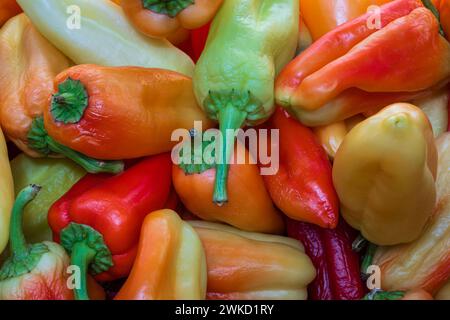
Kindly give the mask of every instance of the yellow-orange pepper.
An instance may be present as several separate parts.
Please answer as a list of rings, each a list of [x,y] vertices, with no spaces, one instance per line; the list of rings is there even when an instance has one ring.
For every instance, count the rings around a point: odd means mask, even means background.
[[[316,273],[311,261],[305,253],[302,244],[296,240],[285,237],[241,231],[232,227],[220,224],[200,221],[191,221],[202,242],[206,255],[208,274],[207,299],[245,300],[260,299],[282,299],[303,300],[307,298],[307,286],[314,278]]]
[[[32,157],[40,154],[29,147],[27,137],[33,119],[41,115],[48,102],[49,97],[53,89],[53,79],[61,71],[69,67],[70,63],[68,59],[42,36],[33,26],[25,14],[21,14],[8,21],[0,31],[0,122],[6,136],[11,140],[22,150]]]
[[[0,27],[11,18],[16,15],[20,13],[22,10],[15,0],[2,0],[0,3]]]
[[[336,155],[333,168],[333,181],[341,203],[341,214],[350,225],[359,230],[366,239],[378,245],[391,245],[413,241],[419,237],[433,210],[436,197],[435,181],[437,166],[437,153],[430,124],[425,114],[418,108],[410,104],[398,103],[389,106],[354,127],[345,138]]]
[[[386,290],[407,290],[415,288],[421,288],[431,293],[435,293],[439,289],[450,279],[450,181],[450,173],[449,169],[450,157],[450,133],[446,133],[437,140],[437,144],[439,159],[438,174],[436,183],[437,187],[437,202],[431,219],[419,238],[415,241],[406,245],[402,245],[391,247],[378,247],[372,264],[378,265],[381,270],[381,287]],[[411,178],[418,179],[417,175]],[[404,160],[405,165],[409,162]]]
[[[8,243],[9,235],[9,226],[10,222],[11,210],[13,206],[14,198],[14,190],[13,179],[9,161],[7,148],[3,134],[0,128],[0,192],[1,196],[0,207],[0,256],[3,251]],[[0,261],[1,264],[1,258]]]
[[[200,240],[193,228],[173,211],[168,209],[164,209],[148,214],[143,223],[138,249],[137,256],[128,279],[114,299],[121,300],[192,300],[204,299],[206,292],[206,265],[205,254]]]

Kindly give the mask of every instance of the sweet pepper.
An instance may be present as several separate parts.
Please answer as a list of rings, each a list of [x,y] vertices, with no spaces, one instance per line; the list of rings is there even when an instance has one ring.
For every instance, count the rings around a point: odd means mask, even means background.
[[[218,121],[223,139],[220,157],[221,161],[216,165],[216,176],[213,200],[220,205],[228,200],[227,189],[228,164],[233,148],[235,136],[229,133],[243,126],[251,126],[259,124],[268,119],[274,110],[273,86],[275,77],[284,65],[294,56],[298,39],[299,13],[298,0],[227,0],[223,4],[213,21],[205,48],[196,66],[194,78],[194,87],[198,102],[204,109],[210,118]]]
[[[437,188],[437,201],[431,219],[421,234],[419,238],[409,244],[390,247],[378,247],[372,263],[379,266],[381,270],[381,287],[385,290],[408,290],[416,288],[421,288],[433,294],[444,285],[450,278],[450,176],[449,168],[450,158],[450,133],[444,133],[437,141],[439,159],[438,172],[436,184]]]
[[[433,2],[435,6],[439,13],[440,19],[441,24],[445,35],[447,39],[450,39],[450,2],[447,0],[433,0]]]
[[[88,266],[97,280],[104,281],[112,280],[127,276],[135,258],[141,225],[146,215],[151,212],[163,208],[169,195],[171,183],[171,162],[169,153],[144,159],[118,175],[112,177],[104,175],[87,175],[79,181],[61,198],[53,204],[48,213],[48,222],[54,234],[54,240],[61,243],[72,255],[73,264],[78,265]],[[82,289],[76,295],[83,297],[87,294]]]
[[[0,123],[6,136],[22,150],[32,156],[40,156],[37,152],[29,147],[27,136],[31,127],[32,120],[41,115],[46,104],[53,87],[53,79],[60,72],[70,66],[70,61],[35,29],[25,14],[21,14],[8,21],[0,31],[0,88]]]
[[[0,4],[0,27],[5,23],[11,18],[20,13],[22,10],[15,0],[2,0]]]
[[[167,70],[136,67],[106,67],[94,65],[78,65],[64,71],[56,77],[53,96],[44,111],[44,128],[33,137],[31,146],[41,150],[41,152],[54,151],[65,152],[59,147],[55,149],[53,145],[46,142],[49,136],[61,146],[97,159],[125,159],[136,158],[169,151],[176,144],[170,140],[173,131],[180,128],[190,129],[196,120],[202,122],[204,128],[211,127],[212,123],[198,106],[193,92],[191,79],[179,73]]]
[[[424,7],[419,0],[396,0],[380,7],[380,16],[381,29],[374,27],[367,23],[371,18],[370,12],[338,27],[325,35],[287,65],[277,78],[275,86],[276,101],[308,126],[326,125],[372,109],[378,110],[389,104],[401,101],[408,101],[425,96],[437,89],[444,87],[450,81],[450,43],[439,33],[440,29],[439,22],[430,10]]]
[[[427,116],[432,126],[434,137],[438,137],[443,133],[447,131],[448,125],[448,104],[450,100],[449,98],[450,94],[447,88],[444,88],[440,90],[425,98],[414,100],[411,103],[419,107]]]
[[[68,57],[77,64],[83,64],[87,63],[108,66],[136,66],[169,69],[192,77],[194,65],[191,59],[184,53],[172,45],[169,41],[161,39],[152,39],[143,35],[130,24],[119,6],[108,0],[97,0],[93,1],[81,0],[17,0],[19,4],[35,26],[43,35]]]
[[[50,206],[72,187],[78,180],[86,174],[84,170],[71,161],[66,159],[42,158],[37,159],[29,157],[24,154],[20,154],[10,162],[13,176],[16,195],[26,186],[34,183],[40,185],[41,189],[33,201],[28,204],[23,213],[23,232],[27,240],[32,243],[44,241],[50,241],[52,238],[52,233],[47,220],[47,214]]]
[[[345,220],[354,228],[360,230],[365,239],[378,245],[391,245],[410,242],[419,237],[433,210],[436,197],[435,181],[437,162],[436,148],[430,124],[425,114],[417,107],[404,103],[399,103],[388,106],[375,115],[363,121],[354,127],[345,138],[336,155],[333,167],[333,181],[341,203],[341,213]]]
[[[280,299],[297,300],[306,300],[307,296],[306,286],[315,278],[315,270],[309,258],[304,252],[303,246],[299,241],[285,237],[256,233],[247,232],[228,226],[215,223],[199,221],[190,221],[201,239],[206,255],[208,273],[207,286],[207,299],[244,300],[276,300]]]
[[[184,221],[173,210],[159,210],[147,215],[143,223],[136,258],[129,276],[115,298],[117,300],[195,300],[205,299],[207,274],[205,254],[201,241],[192,227]]]
[[[0,193],[2,196],[0,203],[0,255],[7,245],[9,236],[9,229],[11,209],[13,205],[14,199],[14,190],[13,179],[12,175],[9,161],[7,148],[3,134],[0,128]]]

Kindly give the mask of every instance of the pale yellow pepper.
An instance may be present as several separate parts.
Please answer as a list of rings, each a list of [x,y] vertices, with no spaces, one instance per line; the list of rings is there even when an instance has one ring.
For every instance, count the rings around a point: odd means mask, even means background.
[[[6,143],[1,128],[0,130],[0,254],[2,253],[8,243],[9,235],[10,215],[14,200],[14,190],[13,179],[11,171]]]
[[[398,103],[386,107],[378,113],[355,126],[346,136],[335,157],[333,169],[333,181],[341,203],[342,216],[350,225],[359,230],[366,239],[378,245],[392,245],[410,242],[419,237],[434,208],[436,193],[435,181],[437,168],[437,153],[431,126],[425,114],[418,108],[410,104]]]
[[[434,136],[437,137],[443,133],[447,131],[448,125],[448,110],[449,92],[447,88],[445,88],[440,90],[425,98],[419,99],[412,101],[412,105],[413,104],[421,108],[424,113],[426,114],[430,121],[433,129]]]

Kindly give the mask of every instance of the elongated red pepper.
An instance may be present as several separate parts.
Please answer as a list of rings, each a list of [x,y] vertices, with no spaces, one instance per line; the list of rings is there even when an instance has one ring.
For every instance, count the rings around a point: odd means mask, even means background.
[[[148,213],[163,208],[169,196],[171,185],[171,162],[169,154],[162,154],[157,156],[146,158],[119,175],[111,177],[106,175],[88,175],[81,180],[50,208],[48,216],[49,224],[54,233],[54,240],[64,242],[60,239],[61,231],[69,225],[75,224],[90,227],[103,236],[104,244],[111,254],[113,266],[105,271],[102,267],[97,268],[98,274],[95,279],[102,281],[114,280],[128,275],[135,257],[139,238],[139,232],[143,220]],[[89,235],[90,229],[83,227],[83,232]],[[67,243],[73,244],[73,236]]]
[[[210,28],[210,23],[209,23],[204,26],[200,28],[191,31],[191,50],[192,50],[189,54],[194,61],[195,62],[197,62],[205,47]]]
[[[352,243],[358,234],[352,229],[341,219],[336,229],[332,230],[320,228],[311,224],[296,221],[288,219],[287,224],[288,236],[301,241],[305,247],[305,251],[312,261],[317,271],[317,275],[314,281],[309,285],[308,290],[309,298],[313,300],[355,300],[360,299],[365,295],[365,290],[360,277],[359,257],[357,253],[352,250]]]
[[[320,145],[312,131],[287,114],[285,110],[278,108],[268,125],[273,129],[279,129],[279,139],[280,163],[278,172],[274,175],[268,175],[264,176],[265,183],[274,202],[286,215],[293,219],[312,223],[325,228],[335,228],[338,222],[339,202],[336,192],[333,187],[331,165],[324,150]]]

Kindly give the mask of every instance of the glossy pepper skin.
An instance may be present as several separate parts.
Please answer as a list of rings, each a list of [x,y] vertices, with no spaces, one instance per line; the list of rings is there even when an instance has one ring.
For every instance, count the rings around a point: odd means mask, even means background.
[[[293,219],[313,223],[325,228],[335,228],[338,222],[339,206],[339,200],[333,186],[331,165],[325,152],[310,129],[304,126],[288,115],[285,110],[278,108],[268,124],[270,128],[279,130],[279,154],[280,159],[279,169],[276,174],[264,176],[264,181],[275,204],[285,214]]]
[[[235,130],[244,126],[253,126],[261,123],[268,119],[274,110],[274,98],[273,94],[274,78],[285,64],[294,56],[298,39],[299,11],[298,0],[226,0],[212,22],[205,48],[196,66],[194,78],[194,87],[197,100],[210,118],[218,121],[223,138],[223,145],[221,156],[221,163],[216,168],[216,181],[213,200],[219,204],[224,203],[228,200],[227,191],[228,162],[233,149],[234,139],[226,132],[231,129]]]
[[[437,89],[445,86],[450,81],[450,43],[439,34],[439,22],[430,10],[424,7],[419,0],[399,0],[380,6],[381,29],[369,28],[367,22],[371,14],[363,15],[337,28],[325,35],[287,65],[277,78],[275,86],[276,101],[306,125],[311,126],[325,125],[348,118],[356,114],[375,109],[378,110],[387,105],[401,101],[408,101],[425,96]],[[398,43],[403,43],[399,48]]]
[[[1,128],[0,131],[0,193],[2,196],[0,203],[0,255],[7,245],[9,237],[9,229],[11,210],[14,200],[14,187],[12,174],[8,157],[8,152],[4,137]]]
[[[146,35],[151,37],[162,38],[168,37],[181,29],[196,29],[201,27],[210,21],[214,16],[222,4],[223,0],[178,0],[169,2],[161,0],[125,0],[120,2],[125,14],[137,29]]]
[[[418,239],[408,244],[399,246],[387,247],[379,247],[376,252],[374,257],[373,264],[380,266],[382,280],[381,284],[383,290],[409,290],[415,288],[421,288],[433,294],[445,284],[450,278],[450,176],[448,168],[450,161],[450,133],[446,133],[437,139],[437,144],[439,159],[438,173],[436,182],[437,188],[437,202],[430,220]]]
[[[392,245],[410,242],[419,237],[433,210],[436,197],[435,181],[437,164],[436,146],[430,124],[424,113],[417,107],[404,103],[399,103],[388,106],[375,115],[358,124],[349,132],[336,155],[333,167],[333,181],[341,203],[341,215],[354,228],[360,230],[364,238],[378,245]]]
[[[5,24],[8,20],[21,12],[22,10],[15,0],[2,0],[0,4],[0,27]]]
[[[57,159],[53,158],[32,158],[24,154],[20,154],[12,160],[10,164],[13,176],[15,193],[17,194],[28,185],[34,183],[41,186],[40,192],[36,196],[33,201],[28,204],[23,213],[23,232],[27,240],[32,243],[44,241],[50,241],[52,238],[52,232],[47,221],[47,213],[52,204],[62,196],[81,178],[86,174],[86,171],[71,161],[61,158]]]
[[[136,158],[170,151],[175,144],[171,139],[172,131],[181,128],[191,129],[196,121],[202,121],[203,128],[209,128],[212,124],[198,106],[192,88],[192,80],[184,75],[166,70],[135,67],[106,67],[94,65],[79,65],[66,70],[57,76],[54,83],[54,94],[44,113],[45,129],[49,136],[61,144],[90,157],[101,159],[125,159]]]
[[[365,293],[364,287],[360,276],[359,255],[352,250],[352,243],[358,234],[341,219],[335,230],[325,229],[308,223],[287,219],[287,233],[289,237],[299,240],[305,246],[305,252],[311,259],[317,272],[315,279],[308,287],[309,300],[357,300],[362,298]]]
[[[174,211],[165,209],[150,213],[143,222],[137,255],[129,277],[116,296],[115,300],[205,300],[207,274],[205,254],[201,241],[192,227],[181,219]]]
[[[0,85],[2,89],[0,93],[0,123],[6,136],[11,140],[22,150],[32,156],[39,156],[40,154],[28,146],[28,140],[27,136],[34,118],[41,116],[53,87],[53,79],[60,72],[70,66],[70,61],[35,29],[25,14],[21,14],[8,21],[0,31]]]
[[[141,225],[146,215],[155,210],[163,208],[169,195],[171,183],[171,165],[170,154],[161,154],[141,161],[117,176],[109,177],[94,175],[88,175],[82,179],[50,208],[48,216],[49,224],[54,234],[55,241],[62,241],[61,236],[62,230],[72,223],[90,227],[103,237],[104,245],[111,253],[113,266],[105,270],[101,267],[97,269],[96,279],[103,281],[108,281],[127,276],[135,258]],[[70,239],[76,244],[76,240]]]
[[[241,231],[235,228],[221,224],[201,221],[189,221],[201,239],[205,251],[208,271],[207,292],[207,299],[240,300],[277,300],[281,299],[294,300],[306,300],[307,296],[306,286],[315,278],[315,270],[309,258],[304,252],[303,247],[300,242],[286,237]]]
[[[256,232],[273,233],[282,233],[284,229],[283,219],[274,206],[264,184],[263,178],[260,174],[260,170],[245,146],[238,141],[235,145],[234,160],[241,155],[250,160],[242,164],[233,161],[230,165],[228,180],[229,187],[228,202],[221,206],[217,206],[210,200],[213,194],[216,168],[214,164],[201,166],[193,164],[187,165],[182,162],[180,165],[174,164],[172,174],[174,187],[182,202],[189,211],[204,220],[224,222],[243,230]],[[192,149],[192,157],[196,151]],[[205,142],[205,149],[209,143]]]
[[[150,68],[159,68],[172,70],[192,77],[194,65],[191,59],[184,53],[175,47],[167,40],[149,38],[137,31],[128,20],[120,7],[109,0],[17,0],[21,7],[39,31],[62,52],[77,64],[97,64],[107,66],[138,66]],[[77,5],[80,12],[67,10]]]

